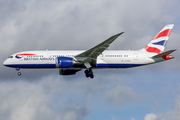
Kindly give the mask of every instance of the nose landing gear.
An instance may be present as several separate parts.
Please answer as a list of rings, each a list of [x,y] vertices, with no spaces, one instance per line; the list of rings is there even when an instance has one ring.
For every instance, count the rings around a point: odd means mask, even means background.
[[[20,76],[21,76],[21,72],[18,72],[17,75]]]
[[[17,75],[20,76],[21,76],[21,72],[18,72]],[[17,71],[20,71],[20,68],[16,68]]]

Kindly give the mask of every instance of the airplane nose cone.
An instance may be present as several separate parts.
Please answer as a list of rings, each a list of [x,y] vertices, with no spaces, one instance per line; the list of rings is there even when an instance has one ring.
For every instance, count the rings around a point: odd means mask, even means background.
[[[5,66],[7,65],[7,61],[6,59],[3,63],[4,67]]]

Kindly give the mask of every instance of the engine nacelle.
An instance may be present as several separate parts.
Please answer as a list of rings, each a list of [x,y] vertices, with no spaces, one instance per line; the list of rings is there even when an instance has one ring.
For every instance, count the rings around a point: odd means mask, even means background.
[[[56,60],[56,67],[59,68],[68,68],[73,66],[73,58],[69,57],[57,57]]]
[[[76,74],[77,70],[65,69],[59,69],[59,74],[62,75],[72,75]]]

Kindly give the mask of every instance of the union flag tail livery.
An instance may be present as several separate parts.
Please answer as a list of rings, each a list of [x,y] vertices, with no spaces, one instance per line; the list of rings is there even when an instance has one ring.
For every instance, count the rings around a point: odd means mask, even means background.
[[[75,50],[58,50],[54,51],[56,50],[27,51],[19,52],[11,55],[10,57],[5,60],[3,64],[8,67],[14,68],[19,72],[17,73],[20,77],[21,74],[20,69],[40,69],[38,68],[44,69],[46,68],[59,69],[59,74],[62,75],[72,75],[77,74],[75,73],[84,69],[85,76],[87,77],[94,78],[93,69],[101,69],[124,68],[128,68],[135,67],[152,64],[168,60],[175,58],[169,54],[171,54],[176,50],[171,50],[164,52],[165,46],[167,42],[170,35],[172,29],[174,25],[173,24],[169,24],[164,27],[143,49],[139,50],[132,50],[134,51],[128,50],[129,51],[121,50],[107,50],[107,49],[112,42],[118,37],[124,33],[124,32],[111,36],[111,37],[97,45],[85,51]]]
[[[166,25],[153,39],[143,48],[143,51],[146,51],[151,53],[155,53],[159,54],[163,52],[165,48],[167,42],[169,38],[171,32],[174,25],[175,24],[168,24],[170,25]]]

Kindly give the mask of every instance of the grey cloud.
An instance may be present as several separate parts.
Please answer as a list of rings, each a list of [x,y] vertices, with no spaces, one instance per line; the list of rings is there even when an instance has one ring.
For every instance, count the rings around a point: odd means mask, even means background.
[[[111,103],[113,103],[121,105],[126,104],[126,102],[132,101],[138,98],[138,95],[135,93],[134,92],[132,89],[133,88],[126,87],[122,87],[116,86],[115,88],[109,91],[108,92],[106,95],[107,100],[111,101]]]
[[[157,120],[163,120],[161,119],[166,120],[170,120],[168,119],[175,120],[179,120],[180,118],[179,111],[180,113],[180,97],[178,96],[179,97],[175,100],[174,105],[174,110],[168,111],[170,112],[166,112],[159,114],[157,114]]]
[[[157,119],[157,115],[153,113],[149,114],[146,114],[146,117],[145,115],[144,120],[156,120]]]
[[[62,106],[56,107],[56,103],[52,103],[53,99],[56,99],[57,94],[59,97],[64,96],[64,92],[69,93],[67,92],[72,92],[75,94],[67,97],[67,102],[69,98],[70,99],[71,99],[78,94],[78,87],[80,84],[74,86],[65,81],[60,80],[56,78],[49,76],[50,77],[43,78],[43,79],[36,82],[29,82],[21,80],[17,81],[13,81],[5,82],[0,85],[0,97],[1,95],[0,106],[1,104],[0,113],[1,119],[8,120],[17,120],[15,119],[24,120],[24,119],[31,120],[37,119],[41,120],[58,119],[65,120],[69,120],[69,118],[77,118],[73,120],[80,120],[90,112],[86,107],[87,106],[82,106],[81,99],[79,104],[73,104],[77,102],[74,99],[72,103],[68,104],[65,100],[62,104]],[[71,85],[71,89],[67,90],[65,89],[70,88]]]
[[[4,18],[11,19],[4,24],[3,24],[2,28],[6,26],[7,30],[5,32],[2,36],[5,41],[6,46],[8,45],[10,48],[8,54],[12,54],[14,50],[19,51],[35,49],[87,49],[102,41],[110,36],[119,32],[124,31],[128,33],[123,37],[118,39],[117,44],[112,44],[112,47],[119,49],[138,49],[145,46],[149,39],[145,40],[142,38],[152,38],[150,37],[145,37],[150,34],[149,31],[155,28],[160,30],[163,24],[165,23],[161,23],[157,28],[157,25],[153,25],[155,21],[160,23],[160,19],[157,18],[163,14],[164,14],[165,10],[161,11],[162,4],[165,7],[169,6],[162,2],[158,4],[158,1],[152,1],[149,3],[139,0],[139,2],[133,3],[133,7],[129,3],[129,7],[125,7],[127,3],[124,1],[117,1],[107,2],[109,1],[101,2],[94,1],[88,2],[83,2],[79,0],[75,2],[71,1],[50,1],[52,2],[44,1],[46,2],[38,1],[39,2],[34,1],[30,2],[31,1],[22,2],[25,9],[20,12],[16,12],[20,7],[18,6],[20,1],[16,1],[13,5],[15,10],[9,8],[10,13],[13,13],[17,16],[9,16]],[[7,5],[7,3],[3,6],[8,6],[13,3],[9,2]],[[7,36],[12,36],[9,38],[5,37]],[[142,5],[138,3],[144,3]],[[143,8],[144,12],[141,12]],[[135,42],[136,46],[133,46]],[[4,50],[6,48],[0,48]],[[71,44],[73,41],[74,45]],[[84,44],[83,46],[80,44]]]
[[[1,87],[1,104],[0,113],[1,119],[8,120],[13,120],[17,119],[21,120],[25,119],[30,120],[38,118],[43,119],[48,119],[52,118],[53,114],[50,106],[50,95],[48,95],[43,87],[43,86],[36,84],[29,84],[28,82],[18,81],[14,82],[10,81],[12,82],[2,83],[0,89]]]
[[[179,111],[180,113],[180,97],[178,96],[179,97],[175,100],[174,105],[174,109],[170,111],[156,114],[155,113],[147,114],[145,115],[144,120],[179,120],[180,118]]]
[[[7,120],[15,120],[17,119],[22,120],[26,119],[31,120],[37,119],[42,120],[55,119],[68,120],[72,119],[77,120],[81,120],[91,112],[90,107],[87,107],[87,104],[92,101],[98,97],[100,97],[101,103],[102,107],[104,102],[103,97],[112,85],[112,83],[108,80],[97,78],[100,80],[89,81],[82,79],[71,80],[69,81],[63,78],[59,79],[59,76],[55,76],[51,75],[52,76],[46,76],[39,80],[35,81],[28,81],[23,79],[21,80],[16,80],[12,81],[2,82],[0,86],[0,107],[1,105],[0,111],[0,115],[2,119]],[[107,82],[109,84],[107,87]],[[124,97],[124,95],[121,96]]]
[[[61,114],[60,119],[63,120],[73,120],[71,119],[76,120],[83,120],[84,116],[88,115],[90,112],[91,111],[87,109],[87,108],[80,105],[71,105],[74,103],[70,103],[70,104],[66,106],[66,107],[61,110],[62,111]]]

